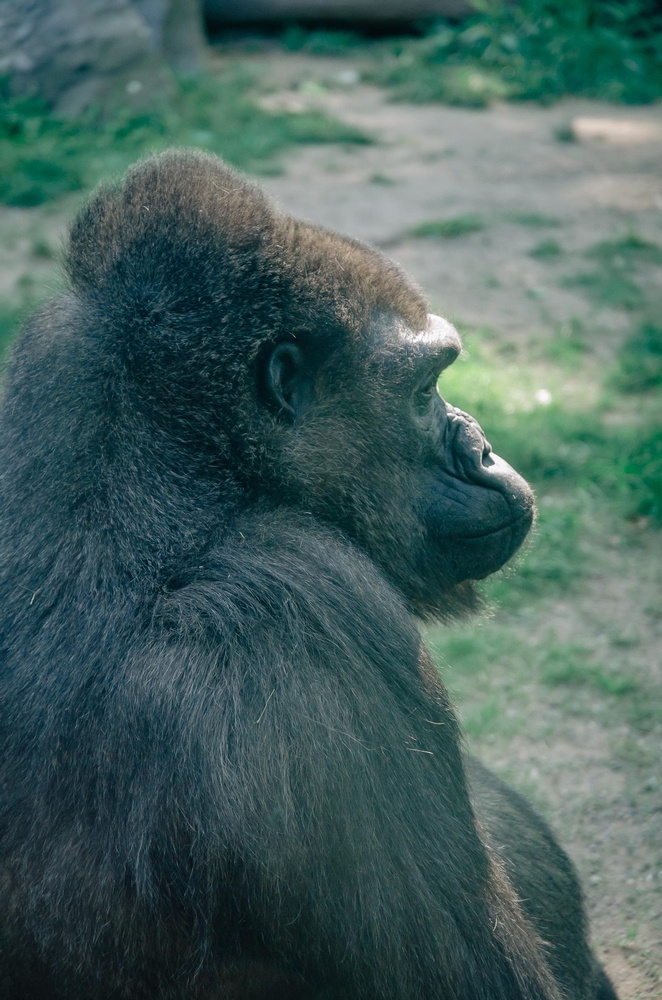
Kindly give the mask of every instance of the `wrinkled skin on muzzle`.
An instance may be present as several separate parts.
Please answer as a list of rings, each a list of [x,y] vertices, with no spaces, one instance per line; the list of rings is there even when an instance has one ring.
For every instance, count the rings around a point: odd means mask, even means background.
[[[431,537],[438,545],[445,575],[449,582],[458,583],[468,579],[480,579],[496,571],[517,551],[532,526],[534,514],[533,492],[523,478],[507,463],[493,452],[479,424],[472,416],[440,400],[446,416],[441,421],[443,431],[436,458],[429,471],[427,522]]]

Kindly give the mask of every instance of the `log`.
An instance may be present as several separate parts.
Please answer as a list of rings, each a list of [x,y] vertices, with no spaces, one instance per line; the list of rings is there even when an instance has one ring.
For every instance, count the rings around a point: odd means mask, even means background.
[[[343,22],[369,23],[408,22],[431,16],[462,18],[473,11],[469,0],[204,0],[204,12],[209,21],[215,25],[249,24],[253,22]]]

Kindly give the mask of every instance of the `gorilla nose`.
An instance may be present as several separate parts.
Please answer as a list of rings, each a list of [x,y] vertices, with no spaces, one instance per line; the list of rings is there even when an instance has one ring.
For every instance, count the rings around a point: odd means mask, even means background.
[[[438,354],[440,365],[440,371],[451,365],[461,353],[462,345],[459,333],[451,323],[442,317],[435,314],[428,314],[428,325],[425,331],[425,339],[432,349]]]

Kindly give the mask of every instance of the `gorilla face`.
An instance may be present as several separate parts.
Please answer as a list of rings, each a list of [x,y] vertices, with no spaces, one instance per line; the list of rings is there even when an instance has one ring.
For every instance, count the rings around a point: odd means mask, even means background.
[[[282,489],[304,508],[338,527],[366,550],[407,598],[414,609],[427,617],[471,606],[469,581],[478,580],[499,569],[518,549],[531,527],[534,511],[532,492],[524,480],[502,459],[493,453],[479,425],[471,416],[445,402],[436,391],[439,375],[458,358],[462,345],[456,329],[444,319],[430,315],[426,329],[416,333],[394,316],[379,317],[363,340],[317,365],[299,343],[278,344],[267,363],[266,387],[277,420],[287,426],[279,447],[278,467],[290,470]],[[453,601],[460,589],[465,597]]]
[[[421,438],[422,466],[420,477],[421,517],[426,526],[431,546],[437,553],[445,578],[455,584],[468,580],[478,580],[496,571],[515,553],[528,533],[533,519],[533,495],[526,482],[502,459],[493,452],[480,426],[473,417],[449,404],[439,396],[437,385],[440,373],[457,359],[461,349],[460,338],[453,326],[439,316],[430,315],[428,328],[424,333],[402,338],[413,349],[414,389],[412,400],[413,421]]]

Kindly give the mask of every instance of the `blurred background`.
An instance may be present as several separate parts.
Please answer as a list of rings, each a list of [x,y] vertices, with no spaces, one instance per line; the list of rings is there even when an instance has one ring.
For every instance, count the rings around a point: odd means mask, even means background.
[[[284,209],[379,245],[423,285],[435,311],[451,318],[464,334],[465,352],[441,380],[441,395],[479,417],[493,446],[534,483],[540,508],[536,531],[517,563],[484,585],[488,612],[477,623],[429,632],[429,644],[458,705],[471,749],[528,796],[553,824],[580,869],[590,905],[594,942],[624,1000],[662,997],[662,6],[658,0],[479,0],[245,0],[0,0],[0,348],[4,354],[26,311],[61,287],[59,255],[68,220],[96,182],[119,174],[138,156],[176,144],[211,150],[259,179]]]

